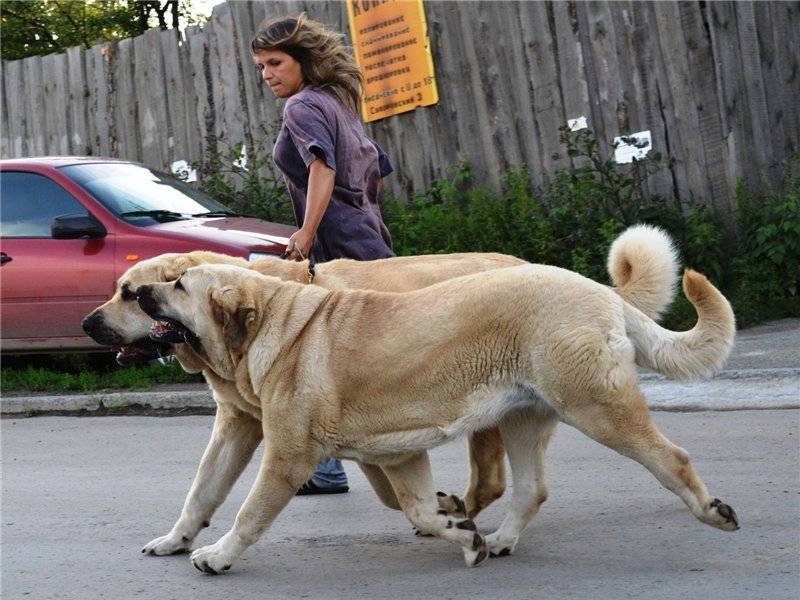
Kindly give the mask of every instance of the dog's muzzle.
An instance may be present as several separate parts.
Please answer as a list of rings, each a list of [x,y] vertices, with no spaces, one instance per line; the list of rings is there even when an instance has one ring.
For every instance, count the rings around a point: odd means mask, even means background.
[[[108,327],[104,320],[102,313],[97,312],[93,312],[83,319],[82,324],[82,328],[87,335],[100,344],[108,346],[118,345],[122,343],[122,339],[118,334]]]

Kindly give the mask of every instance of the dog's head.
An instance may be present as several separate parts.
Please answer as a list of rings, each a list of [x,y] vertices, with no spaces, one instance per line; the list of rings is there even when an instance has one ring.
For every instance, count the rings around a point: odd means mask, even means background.
[[[259,281],[268,279],[248,269],[230,265],[204,265],[188,269],[172,282],[153,283],[140,286],[137,292],[138,304],[143,312],[159,323],[159,334],[151,333],[155,338],[161,335],[180,336],[210,365],[217,374],[227,379],[233,379],[236,366],[250,344],[259,316],[256,296],[264,296],[259,288]]]
[[[118,352],[117,359],[120,364],[132,364],[148,361],[170,353],[170,343],[183,343],[182,338],[165,336],[158,341],[151,339],[150,332],[153,325],[152,319],[141,310],[136,300],[136,294],[139,287],[152,283],[174,281],[185,270],[204,261],[204,253],[194,253],[182,254],[171,253],[161,255],[141,262],[128,269],[118,280],[115,292],[111,299],[85,317],[82,324],[84,331],[98,343],[115,348]]]

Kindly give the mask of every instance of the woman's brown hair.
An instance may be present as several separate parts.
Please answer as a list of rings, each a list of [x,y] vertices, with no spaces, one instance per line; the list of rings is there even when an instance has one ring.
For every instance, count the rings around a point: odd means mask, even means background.
[[[279,50],[288,54],[300,63],[305,83],[329,90],[346,106],[357,114],[363,83],[363,78],[352,55],[344,44],[342,35],[327,28],[322,24],[309,19],[304,12],[297,17],[284,17],[263,22],[251,42],[251,50],[254,54],[267,50]]]

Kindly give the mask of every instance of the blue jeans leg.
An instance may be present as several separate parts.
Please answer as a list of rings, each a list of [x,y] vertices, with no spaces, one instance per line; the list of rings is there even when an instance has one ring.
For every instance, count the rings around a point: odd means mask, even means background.
[[[348,482],[346,474],[343,468],[342,462],[339,459],[329,458],[321,461],[317,466],[313,476],[314,482],[321,486],[334,487],[346,486]]]

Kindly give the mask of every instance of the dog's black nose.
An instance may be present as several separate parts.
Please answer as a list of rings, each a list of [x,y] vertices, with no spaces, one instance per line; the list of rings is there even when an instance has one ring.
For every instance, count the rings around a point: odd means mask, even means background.
[[[152,318],[157,309],[157,304],[152,293],[152,289],[148,286],[141,286],[136,291],[137,302],[142,310]]]
[[[95,337],[93,335],[102,324],[104,319],[100,313],[92,312],[83,319],[82,323],[82,327],[85,333],[91,337]]]

